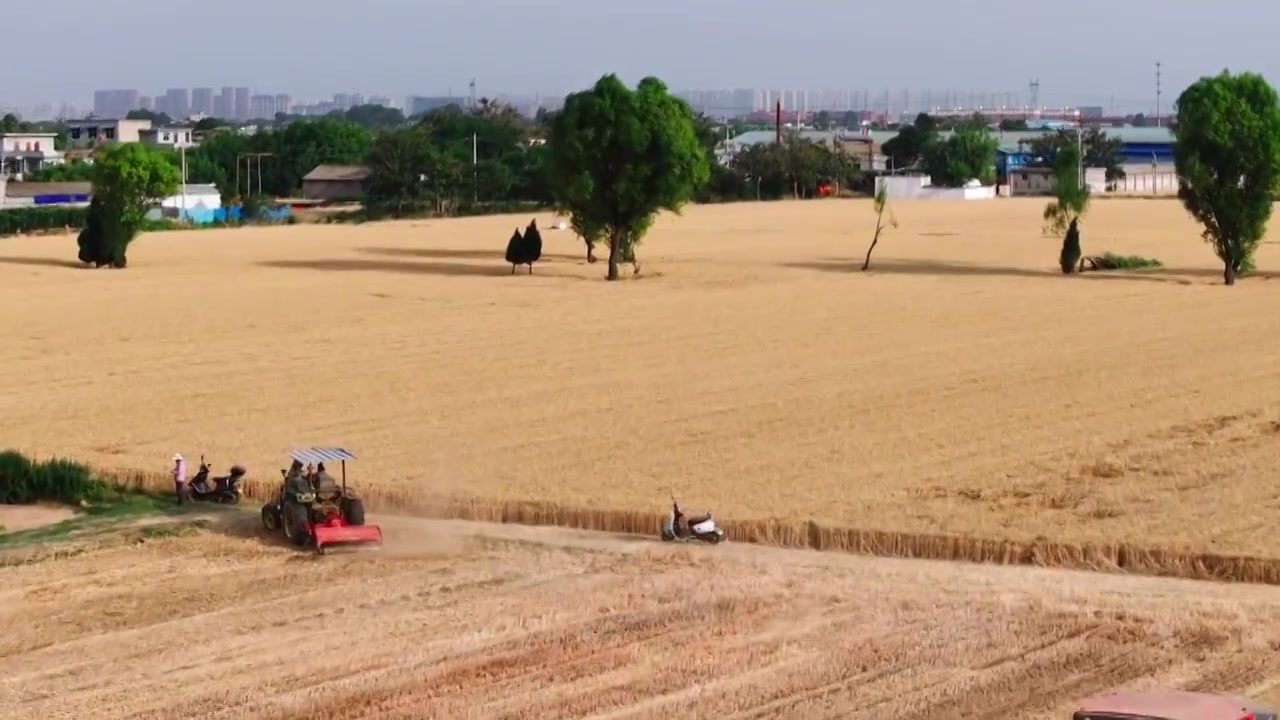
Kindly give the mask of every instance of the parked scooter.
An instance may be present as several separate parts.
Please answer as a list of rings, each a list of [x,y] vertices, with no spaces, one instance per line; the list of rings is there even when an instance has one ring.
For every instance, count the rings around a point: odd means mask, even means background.
[[[718,527],[710,512],[705,515],[689,518],[683,523],[684,515],[673,497],[672,511],[665,522],[661,531],[661,540],[666,541],[698,541],[716,544],[724,539],[724,531]]]
[[[192,500],[213,502],[223,504],[238,504],[242,496],[241,482],[246,473],[246,469],[240,465],[233,465],[228,476],[210,477],[211,468],[202,454],[199,469],[188,485],[188,497]]]

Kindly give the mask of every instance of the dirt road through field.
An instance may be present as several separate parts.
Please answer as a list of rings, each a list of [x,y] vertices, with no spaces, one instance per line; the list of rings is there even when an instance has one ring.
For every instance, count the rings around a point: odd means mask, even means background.
[[[1127,683],[1166,683],[1245,691],[1280,679],[1280,589],[1048,571],[886,560],[728,544],[713,548],[672,546],[645,539],[551,529],[381,518],[388,539],[384,551],[315,557],[261,538],[248,514],[197,535],[91,551],[73,558],[0,569],[0,717],[191,718],[654,718],[687,713],[733,718],[960,718],[979,711],[1013,717],[1057,719],[1079,695]]]

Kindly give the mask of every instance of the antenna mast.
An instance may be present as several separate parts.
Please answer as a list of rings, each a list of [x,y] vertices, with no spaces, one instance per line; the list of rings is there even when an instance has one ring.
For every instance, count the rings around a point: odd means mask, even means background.
[[[1157,60],[1156,65],[1156,100],[1155,123],[1156,127],[1161,127],[1161,96],[1162,92],[1161,79],[1162,81],[1161,73],[1162,63]]]

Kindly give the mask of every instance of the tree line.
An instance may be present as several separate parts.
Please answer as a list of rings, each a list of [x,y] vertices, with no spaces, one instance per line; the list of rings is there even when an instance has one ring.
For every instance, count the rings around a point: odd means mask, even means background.
[[[282,154],[263,171],[264,191],[286,195],[316,163],[366,161],[372,169],[366,201],[373,213],[391,216],[430,209],[448,214],[464,204],[518,197],[557,207],[590,248],[602,242],[608,250],[608,279],[618,279],[620,263],[636,263],[637,247],[661,210],[676,212],[717,183],[743,194],[762,194],[767,179],[771,190],[806,198],[814,184],[848,182],[854,167],[834,151],[800,141],[744,151],[725,164],[717,162],[714,132],[657,78],[645,78],[632,90],[610,73],[591,88],[568,96],[562,111],[546,115],[535,129],[510,108],[488,101],[469,113],[453,107],[429,114],[414,124],[373,135],[358,126],[333,119],[289,124],[279,130],[253,135],[219,134],[190,153],[189,164],[214,182],[228,183],[228,163],[247,148]],[[1253,256],[1271,215],[1273,194],[1280,188],[1280,97],[1260,75],[1224,73],[1195,82],[1178,97],[1174,147],[1181,199],[1223,264],[1225,284],[1254,268]],[[174,191],[178,178],[170,158],[135,143],[108,147],[93,164],[94,198],[80,242],[82,261],[123,267],[127,244],[140,230],[147,203]],[[1062,135],[1042,138],[1044,161],[1052,164],[1058,196],[1045,210],[1046,231],[1064,238],[1060,262],[1068,274],[1081,254],[1080,233],[1090,194],[1078,171],[1082,164],[1108,165],[1108,141],[1099,133],[1088,145],[1082,132],[1073,143]],[[886,151],[923,163],[945,182],[958,183],[988,173],[994,149],[985,126],[964,123],[943,141],[925,115],[886,146]],[[515,265],[536,254],[513,236],[508,255]],[[878,239],[888,199],[881,191],[876,197]]]

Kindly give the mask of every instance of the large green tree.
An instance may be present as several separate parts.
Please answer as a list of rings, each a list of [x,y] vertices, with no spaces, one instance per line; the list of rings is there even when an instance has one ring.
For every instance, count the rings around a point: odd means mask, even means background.
[[[995,183],[995,158],[998,147],[998,141],[985,126],[975,123],[965,123],[960,125],[943,141],[933,143],[925,150],[925,166],[934,184],[950,187],[961,187],[975,178],[985,186]]]
[[[419,126],[396,129],[381,135],[373,144],[368,160],[371,173],[367,181],[366,208],[372,217],[388,216],[399,217],[419,212],[429,205],[434,205],[428,174],[434,170],[435,154],[434,149]]]
[[[938,141],[938,122],[926,113],[919,113],[913,124],[902,127],[896,136],[883,144],[882,151],[886,158],[887,166],[892,170],[901,170],[909,168],[920,162]]]
[[[1261,75],[1249,73],[1234,75],[1225,70],[1217,76],[1201,78],[1182,92],[1177,101],[1174,153],[1179,182],[1179,196],[1189,213],[1204,226],[1203,238],[1211,244],[1224,267],[1224,283],[1233,285],[1238,274],[1253,268],[1253,254],[1264,233],[1272,210],[1272,198],[1280,177],[1280,104],[1276,92]]]
[[[549,132],[549,177],[560,203],[571,212],[605,228],[605,237],[609,244],[608,280],[618,280],[618,263],[634,254],[634,249],[661,209],[677,212],[709,178],[710,170],[705,150],[699,142],[691,110],[684,101],[670,94],[665,84],[653,77],[644,78],[634,91],[627,87],[614,74],[603,76],[592,89],[568,95]]]
[[[1108,184],[1124,177],[1121,152],[1123,143],[1120,138],[1107,135],[1099,126],[1090,126],[1082,129],[1078,138],[1076,129],[1063,129],[1056,132],[1049,132],[1020,144],[1025,146],[1032,159],[1028,164],[1032,167],[1055,168],[1057,155],[1066,149],[1073,151],[1082,150],[1085,168],[1106,168],[1105,178]]]
[[[79,260],[100,267],[109,266],[123,269],[127,263],[127,247],[143,228],[146,213],[154,203],[175,193],[180,180],[179,172],[166,154],[139,143],[125,143],[105,146],[95,156],[93,180],[93,197],[85,227],[78,237]]]

